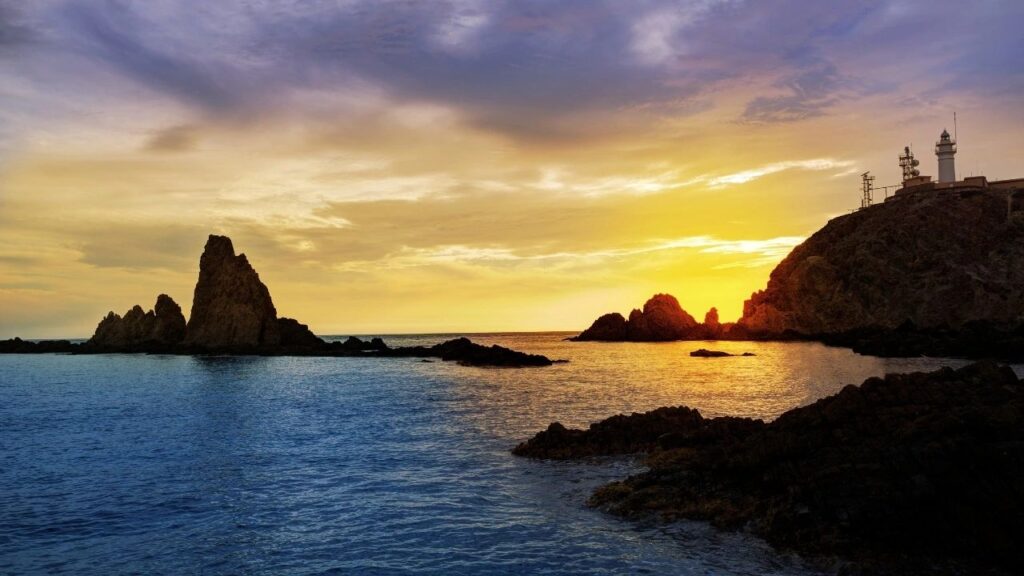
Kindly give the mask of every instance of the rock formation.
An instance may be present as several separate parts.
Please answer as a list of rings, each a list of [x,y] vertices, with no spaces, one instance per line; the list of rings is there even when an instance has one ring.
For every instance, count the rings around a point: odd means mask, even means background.
[[[184,340],[186,332],[186,323],[180,307],[173,299],[165,294],[160,294],[153,309],[145,313],[137,304],[122,317],[111,311],[98,325],[92,338],[88,341],[88,345],[102,349],[121,350],[129,350],[159,347],[165,348],[177,345]]]
[[[280,332],[275,308],[268,290],[243,254],[235,255],[231,240],[223,236],[210,235],[200,260],[199,278],[194,291],[193,305],[187,327],[186,344],[206,349],[271,347],[280,343]]]
[[[144,312],[140,306],[135,306],[122,317],[110,312],[99,324],[93,337],[83,345],[64,340],[33,342],[16,338],[0,342],[0,353],[62,353],[149,352],[187,354],[219,353],[304,356],[361,356],[435,358],[474,366],[509,367],[548,366],[555,362],[544,356],[524,353],[495,345],[489,347],[476,344],[465,338],[458,338],[434,345],[390,348],[379,337],[366,342],[352,336],[343,342],[325,342],[310,331],[308,326],[290,318],[278,318],[269,291],[243,254],[235,255],[231,240],[223,236],[210,235],[201,258],[199,278],[195,288],[191,316],[187,324],[178,305],[167,295],[159,295],[154,311]]]
[[[656,294],[644,304],[643,310],[634,309],[627,320],[617,313],[606,314],[597,319],[593,325],[574,339],[582,341],[589,340],[614,341],[665,341],[704,338],[706,334],[705,328],[683,309],[675,297],[667,294]]]
[[[512,451],[519,456],[560,459],[647,452],[648,471],[598,489],[589,504],[629,518],[703,519],[725,529],[751,529],[777,547],[813,556],[837,556],[854,562],[867,574],[930,574],[1016,573],[1024,562],[1019,536],[1024,528],[1024,385],[1009,367],[980,363],[963,368],[872,378],[807,406],[789,411],[771,423],[737,418],[705,418],[688,407],[658,409],[648,413],[613,417],[582,430],[571,430],[555,423]]]
[[[765,290],[755,293],[745,304],[739,326],[755,335],[776,336],[788,332],[813,336],[867,329],[893,330],[902,325],[922,330],[957,329],[973,321],[1015,327],[1024,322],[1024,211],[1008,215],[1005,190],[932,190],[900,195],[880,205],[835,218],[790,253],[772,272]]]

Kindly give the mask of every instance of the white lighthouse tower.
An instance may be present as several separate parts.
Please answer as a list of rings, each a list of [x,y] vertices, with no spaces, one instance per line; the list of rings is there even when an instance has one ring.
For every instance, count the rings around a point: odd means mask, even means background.
[[[935,148],[935,152],[938,159],[938,182],[943,183],[956,181],[956,176],[954,162],[954,157],[957,151],[956,140],[952,139],[947,130],[943,130],[939,140],[936,144]]]

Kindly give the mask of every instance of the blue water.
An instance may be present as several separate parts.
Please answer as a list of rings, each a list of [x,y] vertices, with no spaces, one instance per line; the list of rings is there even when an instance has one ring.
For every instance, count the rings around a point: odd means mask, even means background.
[[[474,339],[570,359],[571,363],[542,369],[484,369],[410,359],[369,359],[139,356],[0,355],[0,573],[151,574],[372,574],[433,573],[456,574],[808,574],[814,571],[748,535],[719,533],[700,523],[642,526],[587,509],[583,504],[593,487],[640,469],[638,462],[545,463],[511,457],[509,448],[555,419],[576,426],[616,413],[685,402],[709,414],[739,413],[769,418],[873,374],[947,364],[940,360],[884,361],[814,344],[720,343],[715,347],[758,352],[757,358],[689,359],[690,343],[651,345],[566,343],[557,334],[475,335]],[[397,337],[390,344],[440,341],[439,337]]]

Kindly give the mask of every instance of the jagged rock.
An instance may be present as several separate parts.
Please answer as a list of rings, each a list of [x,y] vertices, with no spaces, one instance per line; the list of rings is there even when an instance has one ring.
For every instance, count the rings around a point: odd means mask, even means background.
[[[958,329],[971,322],[1016,325],[1024,323],[1024,241],[1024,212],[1008,216],[1006,191],[929,191],[901,195],[883,204],[835,218],[790,253],[772,272],[765,290],[754,293],[746,303],[739,325],[751,333],[772,336],[790,332],[813,336],[861,330],[892,330],[909,321],[920,330]]]
[[[627,321],[618,313],[606,314],[597,319],[592,326],[573,339],[581,341],[590,340],[619,341],[664,341],[705,338],[705,328],[683,309],[675,297],[667,294],[656,294],[645,303],[643,310],[633,309]]]
[[[207,349],[240,349],[278,346],[281,342],[280,327],[270,293],[244,254],[235,255],[231,240],[223,236],[210,235],[200,260],[199,278],[195,288],[191,315],[188,322],[185,343],[190,346]]]
[[[706,419],[688,408],[665,408],[631,416],[616,416],[592,425],[588,431],[570,430],[555,424],[514,449],[515,454],[540,458],[563,458],[648,451],[648,471],[602,487],[591,497],[590,504],[626,517],[705,520],[725,529],[751,529],[777,547],[813,556],[842,557],[869,574],[976,574],[995,568],[1014,574],[1024,562],[1019,536],[1024,530],[1024,385],[1010,368],[980,362],[963,368],[871,378],[805,407],[790,410],[771,423],[718,418]]]
[[[716,339],[721,337],[724,331],[721,322],[720,324],[717,308],[713,307],[706,313],[703,324],[705,335],[708,339]]]
[[[154,309],[146,312],[137,304],[122,317],[110,311],[99,323],[94,334],[87,344],[93,347],[108,350],[136,350],[146,348],[170,347],[181,343],[185,336],[186,323],[180,307],[167,294],[160,294],[157,299]]]

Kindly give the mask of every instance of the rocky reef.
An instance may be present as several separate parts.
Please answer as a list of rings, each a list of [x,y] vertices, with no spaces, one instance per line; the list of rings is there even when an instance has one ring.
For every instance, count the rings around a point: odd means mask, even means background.
[[[834,395],[785,413],[773,422],[732,418],[704,418],[690,407],[662,408],[647,413],[615,416],[583,430],[568,430],[556,422],[512,451],[519,456],[560,459],[645,452],[648,471],[598,489],[589,500],[590,505],[630,518],[655,516],[668,520],[679,518],[704,520],[724,529],[749,529],[777,547],[817,558],[837,558],[846,564],[846,573],[905,574],[1013,573],[1024,564],[1024,550],[1018,544],[1024,525],[1024,385],[1009,368],[990,363],[978,363],[963,368],[871,378],[859,386],[849,385]]]
[[[995,327],[1020,326],[1024,321],[1024,229],[1024,212],[1008,213],[1005,190],[955,189],[902,194],[884,203],[834,219],[791,252],[771,273],[766,289],[752,294],[737,325],[753,335],[777,335],[789,332],[812,336],[845,334],[860,331],[884,332],[911,325],[921,334],[942,330],[957,330],[975,321]]]
[[[99,349],[124,351],[131,350],[167,349],[178,345],[184,340],[186,332],[186,322],[180,307],[172,298],[165,294],[160,294],[152,310],[145,312],[137,304],[122,317],[111,311],[98,325],[94,334],[88,344]]]
[[[618,313],[606,314],[600,317],[586,330],[573,339],[579,341],[657,341],[690,340],[715,338],[723,334],[723,326],[719,323],[717,310],[712,308],[705,317],[705,323],[701,324],[682,308],[674,296],[667,294],[656,294],[645,303],[642,310],[634,309],[630,314],[628,320]]]
[[[33,342],[16,338],[0,342],[0,353],[85,353],[130,352],[183,354],[241,354],[307,356],[369,356],[438,358],[475,366],[506,367],[548,366],[554,362],[543,356],[523,353],[499,346],[481,346],[461,337],[432,346],[389,348],[379,337],[366,342],[354,337],[342,342],[326,342],[297,320],[278,317],[269,291],[244,254],[236,255],[231,240],[224,236],[210,235],[200,259],[199,276],[194,292],[193,306],[187,324],[178,305],[168,295],[160,294],[153,310],[146,312],[137,304],[122,317],[112,312],[101,320],[92,338],[80,345],[66,340]]]

